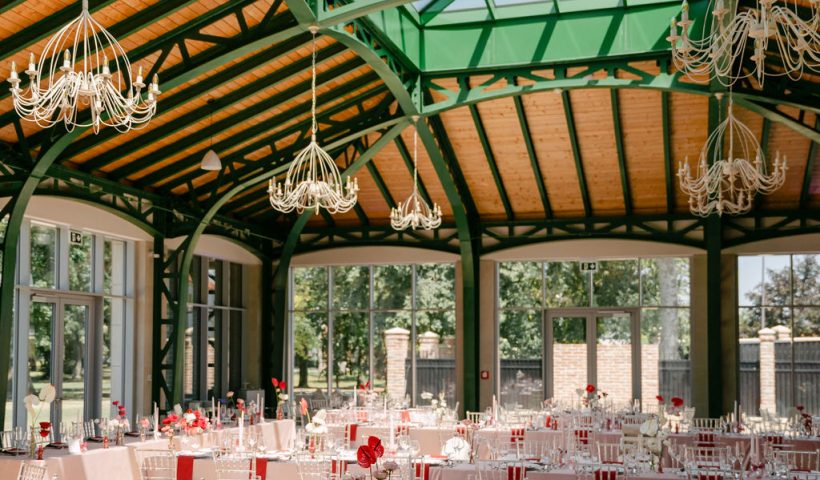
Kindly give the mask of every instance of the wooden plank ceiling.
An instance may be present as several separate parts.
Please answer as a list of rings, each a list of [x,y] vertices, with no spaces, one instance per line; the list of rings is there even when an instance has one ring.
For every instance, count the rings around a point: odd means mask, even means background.
[[[673,179],[674,192],[667,192],[667,161],[674,172],[681,161],[696,159],[708,133],[708,98],[701,96],[645,90],[588,89],[529,93],[519,98],[502,98],[446,111],[439,116],[445,132],[439,142],[448,142],[462,171],[470,194],[483,221],[687,212],[687,200]],[[306,34],[241,55],[161,94],[157,116],[144,129],[123,134],[87,132],[66,150],[59,163],[135,187],[201,202],[232,187],[231,174],[286,163],[303,144],[310,114],[310,36]],[[282,1],[232,2],[213,0],[162,2],[157,0],[99,1],[93,16],[110,30],[124,30],[119,39],[126,51],[140,53],[132,62],[150,72],[157,65],[161,82],[165,75],[262,28],[294,20]],[[371,68],[354,53],[328,37],[318,37],[318,53],[320,137],[341,135],[352,121],[364,125],[377,113],[395,109],[392,98]],[[412,127],[359,171],[359,209],[338,216],[315,216],[312,225],[383,224],[389,222],[390,208],[407,198],[412,189]],[[739,109],[738,116],[760,137],[766,137],[766,155],[772,159],[777,151],[788,158],[790,172],[783,188],[760,202],[763,209],[798,209],[805,175],[810,175],[808,207],[820,207],[820,159],[815,159],[813,171],[806,171],[811,141],[778,123],[768,123],[755,113]],[[79,3],[70,0],[32,1],[0,13],[0,65],[25,64],[29,51],[40,52],[51,33],[43,23]],[[33,156],[48,135],[32,123],[16,121],[8,91],[0,92],[0,141],[16,145],[24,134]],[[282,220],[269,207],[264,183],[235,196],[221,212],[252,223]],[[452,220],[452,210],[425,149],[419,147],[419,184],[424,196],[441,205],[446,221]],[[373,134],[339,152],[338,163],[344,167],[379,137]],[[223,172],[200,171],[198,162],[210,147],[223,158]],[[780,108],[781,112],[813,128],[815,114]],[[135,27],[128,20],[163,7],[162,17]],[[441,85],[455,88],[456,79],[437,79]],[[477,75],[469,80],[474,86],[488,79]],[[647,71],[657,67],[645,62],[635,66]],[[665,157],[665,140],[669,146],[669,158]],[[669,118],[662,118],[666,102]]]

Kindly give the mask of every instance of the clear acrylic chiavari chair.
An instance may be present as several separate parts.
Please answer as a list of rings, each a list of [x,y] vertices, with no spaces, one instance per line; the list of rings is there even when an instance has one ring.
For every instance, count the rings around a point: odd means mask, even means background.
[[[167,449],[157,450],[141,449],[135,451],[141,480],[176,480],[177,459],[173,453]]]
[[[255,480],[258,478],[256,472],[256,457],[254,453],[224,452],[215,452],[213,458],[215,463],[216,475],[217,480],[246,480],[251,479]]]
[[[20,469],[17,476],[17,480],[47,480],[47,468],[44,466],[25,462],[20,465]]]

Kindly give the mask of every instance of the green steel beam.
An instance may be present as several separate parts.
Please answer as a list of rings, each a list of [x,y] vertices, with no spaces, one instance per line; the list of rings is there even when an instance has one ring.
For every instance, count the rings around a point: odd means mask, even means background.
[[[620,173],[626,215],[631,215],[633,210],[630,188],[625,155],[623,143],[623,139],[619,111],[618,94],[617,90],[610,90],[611,104],[611,108],[613,117],[614,133]]]
[[[400,154],[411,176],[413,175],[414,170],[413,159],[406,145],[401,137],[396,137],[395,143]],[[418,178],[418,190],[424,201],[429,205],[433,205],[433,202],[425,185],[422,178]]]
[[[520,96],[513,97],[519,122],[533,173],[543,208],[546,217],[551,218],[553,214],[542,171],[541,170],[530,131],[529,123],[526,116],[525,108]]]
[[[9,37],[4,39],[0,52],[0,58],[6,58],[42,40],[55,33],[65,25],[80,15],[82,9],[78,1],[49,15]],[[115,2],[113,0],[89,0],[89,12],[93,13]],[[0,7],[0,13],[17,5],[22,2],[15,0]],[[116,30],[112,27],[112,33]]]
[[[356,0],[338,7],[328,12],[321,11],[319,17],[319,26],[324,28],[346,23],[361,17],[380,12],[384,10],[400,6],[411,2],[414,0]]]
[[[561,91],[562,101],[567,124],[569,138],[571,145],[578,178],[581,195],[584,208],[585,216],[591,216],[592,212],[590,199],[582,160],[576,131],[570,99],[567,91]]]
[[[816,128],[812,128],[788,116],[774,108],[769,107],[762,105],[756,101],[748,100],[740,96],[733,94],[735,104],[760,115],[769,120],[783,125],[797,132],[815,142],[820,142],[820,131]]]
[[[17,194],[12,196],[6,208],[8,218],[3,243],[2,274],[0,281],[0,339],[5,339],[0,342],[0,372],[8,372],[10,368],[13,324],[14,324],[13,308],[15,295],[15,286],[17,275],[17,252],[21,228],[25,211],[29,201],[36,189],[48,170],[65,148],[86,130],[78,128],[71,132],[67,133],[58,139],[46,150],[42,153],[22,184]],[[0,398],[7,398],[9,378],[5,374],[0,376]],[[1,409],[0,414],[0,425],[4,424],[5,409]]]
[[[811,196],[810,191],[814,169],[817,164],[818,150],[818,144],[819,142],[815,141],[811,143],[804,171],[799,204],[799,208],[802,210],[808,208],[809,201]],[[815,117],[815,130],[820,130],[820,117]]]
[[[667,213],[672,214],[675,210],[675,170],[671,150],[670,112],[669,111],[669,92],[661,91],[662,113],[663,149],[664,153],[664,162],[667,208]]]
[[[427,23],[440,13],[444,11],[455,0],[431,0],[425,7],[419,11],[419,17],[423,25]]]
[[[461,167],[443,123],[440,116],[428,118],[431,130],[438,141],[441,156],[447,163],[455,188],[461,199],[468,217],[478,219],[479,213],[465,177],[464,177]]]
[[[306,30],[310,26],[316,24],[317,20],[316,12],[310,3],[316,3],[309,0],[285,0],[288,10],[296,19],[302,28]]]
[[[441,154],[429,126],[424,122],[418,122],[419,135],[429,155],[452,209],[458,234],[460,249],[462,277],[463,318],[465,335],[463,339],[464,409],[471,410],[478,410],[478,334],[479,330],[478,315],[478,247],[473,238],[471,224],[477,222],[477,217],[469,218],[447,164]],[[343,29],[333,29],[325,32],[346,45],[365,60],[380,77],[396,99],[401,110],[408,118],[419,114],[419,108],[409,92],[404,82],[410,76],[406,72],[396,71],[402,67],[400,62],[385,60],[377,53],[382,51],[371,35],[355,29],[352,34]],[[291,0],[292,4],[301,0]]]
[[[600,58],[602,52],[613,58],[654,53],[668,53],[669,45],[667,41],[669,19],[680,12],[680,4],[670,3],[609,9],[596,11],[564,12],[558,17],[540,3],[536,5],[541,14],[534,13],[523,18],[504,19],[499,10],[494,20],[484,9],[471,13],[478,21],[465,24],[433,26],[431,21],[423,30],[422,63],[424,72],[451,72],[470,69],[492,69],[501,66],[549,65],[587,61]],[[698,18],[704,14],[708,2],[692,2],[690,9],[692,18]],[[402,46],[397,36],[393,43]]]
[[[295,116],[310,112],[310,103],[305,103],[257,124],[229,138],[213,145],[217,151],[230,148],[237,144],[254,138],[276,128]],[[268,145],[275,141],[297,132],[303,132],[302,138],[307,138],[307,129],[310,125],[310,119],[303,121],[248,144],[224,157],[223,164],[243,160],[244,156]],[[186,157],[175,163],[161,168],[141,178],[138,183],[142,185],[150,185],[178,172],[196,166],[206,151],[202,150]],[[383,86],[377,85],[348,100],[344,101],[318,113],[317,118],[321,120],[352,107],[371,97],[383,93]],[[198,169],[163,184],[161,189],[170,190],[208,173]],[[243,175],[249,170],[254,171],[261,166],[265,166],[266,162],[249,162],[248,166],[223,176],[223,182],[230,183]],[[332,100],[333,91],[319,96],[317,101],[322,104],[326,100]],[[211,187],[204,185],[194,190],[195,195],[200,196]],[[356,87],[355,80],[346,84],[351,90]],[[320,130],[319,140],[322,141],[327,132]],[[274,152],[273,157],[278,158],[278,152]]]
[[[508,220],[514,219],[514,213],[505,187],[502,180],[495,157],[488,139],[484,125],[477,107],[475,104],[471,104],[469,107],[476,130],[489,167],[492,175],[505,211],[506,216]]]
[[[25,0],[9,0],[3,4],[0,8],[0,14],[1,14],[18,6],[25,2]]]
[[[768,158],[768,149],[770,137],[771,127],[771,122],[768,118],[763,118],[763,122],[760,140],[759,144],[760,146],[760,151],[764,157],[764,158]],[[754,202],[754,207],[756,210],[761,208],[763,201],[764,195],[758,193],[755,195]]]
[[[138,64],[140,60],[154,54],[160,50],[168,52],[177,45],[180,39],[229,14],[241,0],[231,0],[219,7],[215,8],[175,29],[133,49],[126,54],[132,64]],[[124,38],[131,33],[135,32],[173,13],[186,5],[195,2],[174,0],[162,3],[162,5],[146,9],[135,15],[112,27],[109,32],[118,38]],[[10,122],[12,111],[0,116],[0,125],[4,125]],[[0,99],[10,96],[10,92],[4,89],[0,94]],[[40,134],[33,136],[38,140],[31,143],[38,143],[43,140]],[[155,72],[153,68],[146,77],[150,78]],[[162,89],[166,90],[167,84],[161,82]],[[159,56],[162,61],[166,58],[168,54]],[[159,59],[155,65],[162,64]]]
[[[95,169],[128,156],[148,145],[158,142],[198,122],[233,106],[260,92],[280,83],[293,79],[311,67],[311,57],[305,57],[289,64],[213,100],[213,102],[192,110],[165,124],[158,128],[142,134],[132,140],[114,147],[108,151],[104,157],[86,168]],[[186,137],[182,145],[175,142],[164,149],[160,149],[149,154],[152,162],[158,163],[194,142],[201,141],[218,132],[233,126],[244,117],[245,122],[251,120],[253,116],[275,107],[279,101],[286,101],[304,92],[309,85],[310,81],[304,81],[287,90],[292,96],[276,94],[249,107],[242,108],[240,112],[215,122],[207,128]],[[323,62],[342,52],[345,47],[338,45],[332,45],[317,53],[317,62]],[[345,67],[332,69],[334,74],[344,74],[362,63],[354,60]],[[286,48],[276,56],[282,56],[300,47],[302,42],[286,42]],[[113,178],[122,178],[136,172],[132,168],[147,166],[138,161],[137,166],[123,167],[129,173],[125,174],[112,173]],[[217,75],[212,78],[220,78],[223,83],[236,77],[225,77]],[[182,91],[179,95],[187,93]]]
[[[396,203],[385,183],[383,178],[373,162],[369,162],[367,165],[367,169],[376,185],[390,209],[396,208]]]
[[[156,118],[160,118],[175,108],[191,101],[236,78],[237,75],[244,75],[265,64],[289,54],[304,44],[310,37],[306,34],[301,34],[238,63],[230,68],[231,76],[215,75],[167,98],[161,98],[161,108],[157,113]],[[141,140],[148,135],[156,135],[155,131],[165,132],[171,129],[175,131],[203,118],[212,113],[217,113],[229,104],[234,102],[230,99],[234,97],[233,93],[215,100],[213,105],[204,106],[194,110],[195,116],[189,113],[173,120],[159,129],[147,132],[139,136],[136,140]],[[71,158],[120,134],[115,129],[105,129],[95,136],[82,139],[71,146],[64,154],[64,158]],[[108,163],[111,158],[107,155],[100,159],[91,159],[83,163],[84,170],[94,170]],[[263,78],[273,81],[280,81],[287,78],[287,72],[278,71],[271,75]],[[331,48],[318,53],[317,57],[322,58],[327,54],[339,53],[338,49]],[[267,85],[266,81],[260,79],[251,83],[257,86]],[[246,90],[246,95],[250,95],[254,90]],[[142,146],[151,142],[143,141]],[[159,138],[151,138],[152,142]]]
[[[211,137],[212,133],[228,129],[240,123],[252,121],[254,117],[274,108],[278,105],[310,91],[311,80],[307,79],[282,91],[263,101],[213,123],[213,126],[199,131],[180,140],[151,152],[149,161],[134,161],[110,172],[108,177],[118,180],[131,176],[162,162],[172,156]],[[271,119],[267,119],[238,134],[200,149],[194,154],[181,161],[175,162],[140,178],[139,183],[145,185],[155,179],[163,179],[171,174],[195,165],[211,147],[218,152],[240,143],[243,139],[250,138],[247,132],[259,130],[261,125],[271,128],[279,124]],[[345,63],[333,67],[317,75],[317,85],[322,85],[335,80],[338,75],[343,75],[360,67],[363,63],[358,59],[353,59]],[[293,117],[304,111],[307,104],[309,112],[309,102],[274,117],[280,122]],[[337,95],[336,90],[320,96],[326,100]]]

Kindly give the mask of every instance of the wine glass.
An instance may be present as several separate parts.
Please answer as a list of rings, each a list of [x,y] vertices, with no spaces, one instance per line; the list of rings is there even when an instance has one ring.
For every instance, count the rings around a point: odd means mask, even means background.
[[[257,437],[256,432],[249,432],[247,440],[249,451],[253,452],[254,451],[257,444]]]
[[[399,447],[402,451],[406,451],[409,449],[410,445],[410,440],[408,436],[406,435],[399,435],[398,440]]]

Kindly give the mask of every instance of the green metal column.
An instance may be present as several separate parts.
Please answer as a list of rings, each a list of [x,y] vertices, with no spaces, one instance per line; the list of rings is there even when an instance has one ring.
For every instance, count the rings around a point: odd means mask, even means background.
[[[164,279],[164,238],[166,212],[159,210],[154,213],[154,222],[161,234],[156,234],[154,238],[153,251],[153,277],[152,318],[152,374],[151,397],[153,402],[165,409],[160,396],[164,379],[162,372],[163,355],[162,350],[162,328],[164,323],[163,310],[163,304],[165,297],[163,292],[165,288]],[[167,391],[167,385],[165,385],[165,391]]]
[[[14,319],[13,310],[15,291],[17,256],[19,237],[25,211],[29,201],[40,182],[56,159],[73,140],[83,133],[85,129],[77,129],[72,132],[64,135],[58,139],[42,154],[33,167],[17,193],[12,198],[4,210],[8,216],[8,220],[3,244],[2,277],[0,281],[0,340],[0,358],[0,397],[3,401],[7,398],[9,382],[8,373],[11,365],[12,337]],[[4,425],[5,417],[5,408],[0,408],[0,425]]]
[[[722,388],[721,313],[721,255],[722,237],[721,218],[713,214],[706,220],[705,236],[707,251],[707,267],[706,332],[706,361],[707,373],[706,383],[708,390],[708,409],[707,413],[709,417],[716,418],[722,415],[723,395]]]
[[[273,343],[272,331],[273,319],[273,285],[272,258],[270,244],[264,250],[261,257],[262,263],[260,279],[260,298],[261,304],[260,313],[261,317],[260,328],[261,337],[260,354],[260,377],[262,386],[265,391],[265,407],[275,407],[275,402],[272,386],[269,380],[273,375],[269,359],[272,355]]]

